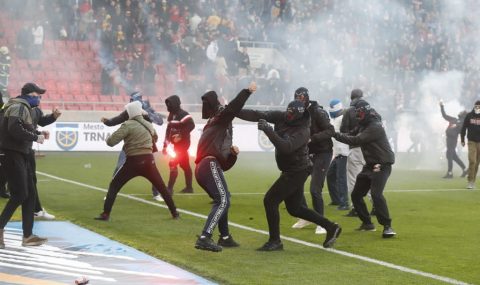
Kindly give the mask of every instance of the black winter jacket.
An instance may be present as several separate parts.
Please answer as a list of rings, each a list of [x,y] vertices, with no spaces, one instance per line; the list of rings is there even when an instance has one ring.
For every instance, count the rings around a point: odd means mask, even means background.
[[[332,138],[335,133],[334,127],[330,123],[330,119],[328,114],[318,103],[314,101],[310,101],[311,105],[307,109],[310,115],[311,119],[310,133],[311,137],[310,136],[311,142],[308,144],[309,152],[314,154],[332,152],[333,150],[333,145]]]
[[[379,115],[375,113],[370,113],[363,121],[359,122],[358,134],[353,136],[340,133],[336,133],[335,138],[337,141],[351,145],[360,146],[367,165],[382,164],[393,164],[395,161],[395,156],[392,150],[384,129],[381,122]]]
[[[166,130],[164,144],[163,146],[166,147],[170,142],[174,144],[174,147],[177,148],[188,149],[190,145],[190,135],[191,131],[195,128],[195,125],[191,115],[187,112],[181,108],[180,103],[179,97],[175,95],[169,97],[165,100],[168,104],[172,106],[173,111],[169,113],[168,120],[167,118],[168,124]],[[177,134],[181,136],[181,140],[177,143],[173,143],[172,136]]]
[[[203,131],[198,143],[197,152],[195,163],[197,164],[204,158],[208,156],[212,156],[216,158],[224,171],[228,170],[235,164],[237,157],[231,153],[233,131],[232,126],[232,122],[236,115],[240,112],[251,93],[248,89],[243,89],[230,103],[224,107],[219,105],[214,115],[209,118],[206,125],[204,126]]]
[[[468,129],[468,132],[467,137],[468,141],[476,142],[480,142],[480,114],[474,114],[476,113],[472,110],[471,112],[466,115],[461,131],[460,135],[461,141],[463,144],[465,141],[465,136]]]
[[[292,172],[304,170],[311,170],[311,162],[308,156],[308,149],[307,145],[310,138],[310,119],[309,112],[305,112],[303,118],[294,125],[287,125],[285,122],[286,116],[286,112],[282,111],[259,111],[243,109],[237,117],[244,120],[258,122],[261,118],[274,125],[274,130],[264,132],[275,147],[275,157],[278,168],[283,172]]]

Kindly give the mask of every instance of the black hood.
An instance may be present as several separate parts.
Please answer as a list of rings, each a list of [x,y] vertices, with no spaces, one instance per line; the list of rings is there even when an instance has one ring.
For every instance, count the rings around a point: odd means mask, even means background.
[[[212,117],[216,112],[220,106],[220,102],[219,102],[217,93],[214,91],[209,91],[206,93],[201,97],[202,101],[202,118],[204,119],[208,119]]]
[[[175,95],[172,95],[165,99],[165,103],[167,107],[167,111],[171,113],[177,113],[180,109],[181,102],[179,96]]]
[[[302,124],[304,119],[308,117],[308,113],[305,108],[304,102],[295,100],[289,103],[285,114],[285,121],[287,125],[292,126],[296,126]]]

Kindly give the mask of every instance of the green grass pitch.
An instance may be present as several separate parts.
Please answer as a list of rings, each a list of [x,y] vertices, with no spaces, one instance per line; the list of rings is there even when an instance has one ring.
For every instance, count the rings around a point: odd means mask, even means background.
[[[164,204],[152,200],[149,183],[142,178],[136,178],[128,183],[121,192],[149,202],[145,203],[119,195],[114,206],[110,222],[102,222],[92,219],[102,211],[104,192],[38,173],[38,186],[43,206],[60,220],[67,220],[174,264],[221,284],[449,284],[480,284],[480,190],[465,190],[466,182],[463,178],[441,179],[442,171],[408,169],[405,163],[395,164],[385,192],[397,237],[386,240],[381,238],[381,228],[374,217],[373,221],[378,226],[376,232],[357,232],[353,230],[361,224],[358,218],[343,217],[345,213],[331,206],[326,206],[325,216],[343,226],[343,232],[332,251],[310,246],[309,244],[321,245],[325,235],[314,235],[314,225],[301,229],[290,229],[296,219],[288,215],[282,203],[281,207],[281,235],[306,243],[294,242],[284,239],[285,250],[281,252],[258,252],[254,250],[267,240],[268,236],[250,229],[268,231],[262,201],[263,195],[279,174],[272,153],[241,153],[236,166],[225,174],[231,195],[230,222],[249,228],[231,227],[231,233],[242,246],[217,253],[205,252],[194,249],[194,243],[204,224],[204,218],[183,212],[180,220],[171,220],[167,209],[150,204]],[[45,157],[37,158],[37,171],[103,189],[107,188],[119,153],[46,153]],[[194,184],[195,194],[187,195],[177,193],[184,187],[183,173],[180,168],[174,198],[178,208],[202,215],[207,215],[211,206],[208,197],[198,185]],[[163,179],[168,180],[168,164],[165,157],[161,157],[159,166]],[[327,205],[330,199],[324,187],[324,199]],[[310,202],[308,180],[306,186],[306,198]],[[384,266],[382,262],[400,267],[396,268]],[[13,218],[18,220],[22,212],[18,211]],[[373,263],[356,257],[374,259]],[[434,278],[422,275],[424,273],[434,274]],[[0,205],[3,209],[6,200],[2,199]]]

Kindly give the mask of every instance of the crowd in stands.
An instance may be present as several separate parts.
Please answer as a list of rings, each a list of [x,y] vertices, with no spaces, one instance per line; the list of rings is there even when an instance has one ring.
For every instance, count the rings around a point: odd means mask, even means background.
[[[475,61],[478,50],[475,43],[476,13],[479,7],[474,0],[460,1],[466,12],[457,18],[444,18],[450,11],[448,1],[423,0],[383,1],[281,0],[240,0],[236,1],[214,0],[191,1],[187,0],[42,0],[35,1],[22,0],[12,1],[0,0],[0,4],[15,18],[25,20],[25,26],[18,34],[15,52],[24,57],[40,57],[43,37],[60,40],[96,41],[97,57],[101,64],[102,94],[117,94],[122,87],[128,92],[141,88],[146,95],[154,96],[157,92],[156,77],[172,74],[176,93],[183,95],[185,103],[199,103],[199,94],[208,89],[215,89],[227,99],[248,82],[256,79],[258,86],[257,105],[281,105],[289,101],[294,87],[305,86],[325,102],[331,98],[344,98],[354,86],[365,90],[373,104],[377,101],[387,102],[387,108],[412,108],[421,96],[418,86],[429,71],[444,72],[458,70],[465,73],[461,102],[467,106],[476,98],[479,88],[479,66]],[[277,66],[273,63],[252,68],[247,47],[241,46],[244,41],[273,42],[289,61],[288,66]]]

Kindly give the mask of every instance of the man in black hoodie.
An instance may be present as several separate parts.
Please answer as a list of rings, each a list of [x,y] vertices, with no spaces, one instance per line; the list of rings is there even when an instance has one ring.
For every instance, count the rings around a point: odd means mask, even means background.
[[[269,229],[269,239],[258,251],[274,251],[283,249],[283,245],[280,239],[280,231],[279,227],[280,217],[278,207],[284,200],[287,210],[291,215],[316,224],[326,229],[327,233],[326,238],[323,244],[325,248],[332,247],[341,232],[341,227],[337,224],[330,221],[315,211],[308,209],[304,202],[305,198],[303,192],[304,184],[310,173],[312,165],[308,155],[308,149],[307,145],[310,140],[310,119],[309,112],[306,112],[304,102],[295,100],[289,104],[286,112],[278,111],[268,111],[264,112],[244,109],[239,113],[238,117],[248,121],[258,122],[258,128],[264,132],[275,147],[275,154],[276,162],[281,174],[265,195],[264,203]],[[274,129],[267,123],[274,123]]]
[[[180,165],[184,172],[185,176],[185,181],[186,187],[179,192],[184,193],[193,193],[192,182],[192,171],[190,166],[188,150],[190,146],[190,133],[195,127],[195,125],[191,115],[181,108],[181,103],[180,99],[177,95],[173,95],[165,99],[165,103],[169,112],[168,118],[167,119],[168,123],[165,134],[165,139],[163,145],[162,153],[167,155],[167,146],[171,143],[174,145],[175,157],[172,157],[169,162],[170,174],[167,189],[173,195],[173,189],[178,173],[177,165]]]
[[[366,162],[362,170],[358,175],[351,195],[351,199],[355,209],[362,223],[357,230],[362,231],[375,231],[375,227],[371,220],[369,213],[363,198],[370,190],[378,222],[384,226],[382,237],[389,238],[396,235],[391,226],[391,220],[385,198],[383,195],[384,188],[390,175],[395,158],[384,129],[381,122],[381,117],[376,112],[365,100],[361,99],[354,104],[357,119],[359,124],[357,133],[350,135],[344,134],[337,132],[334,137],[338,141],[351,145],[360,146]]]
[[[466,111],[460,112],[457,118],[447,115],[444,109],[444,105],[441,100],[439,104],[441,111],[442,117],[449,123],[447,128],[445,132],[446,136],[446,153],[447,163],[448,169],[446,175],[442,178],[453,178],[452,167],[453,169],[453,160],[462,168],[462,173],[461,177],[465,177],[468,173],[465,165],[458,155],[456,149],[457,147],[458,137],[463,125],[463,122],[467,113]]]
[[[222,250],[222,247],[235,247],[240,245],[233,240],[229,232],[228,223],[228,211],[230,204],[230,196],[223,172],[228,170],[235,164],[239,151],[238,147],[232,145],[232,121],[238,114],[251,94],[256,91],[256,85],[253,81],[248,88],[242,90],[227,106],[222,106],[218,100],[218,96],[215,91],[209,91],[202,96],[202,119],[208,119],[198,143],[196,159],[195,177],[198,183],[207,193],[213,200],[213,205],[203,229],[195,244],[195,248],[209,251],[218,252]],[[214,230],[218,223],[220,233],[220,237],[217,245],[211,238]]]
[[[33,168],[29,157],[31,150],[31,146],[32,142],[43,143],[48,136],[48,132],[40,132],[36,130],[33,124],[31,113],[32,107],[38,106],[40,100],[39,95],[45,93],[45,89],[39,87],[33,83],[27,83],[22,88],[20,96],[10,99],[1,112],[0,117],[0,159],[3,166],[4,164],[10,191],[11,197],[6,204],[0,216],[0,249],[5,248],[4,239],[4,228],[20,204],[22,208],[22,223],[23,233],[22,246],[38,246],[48,242],[46,238],[37,236],[32,233],[34,221],[35,192]]]
[[[462,146],[465,146],[465,135],[467,135],[468,143],[468,157],[469,161],[468,178],[468,182],[467,189],[474,189],[475,187],[476,176],[478,171],[478,167],[480,162],[480,100],[475,102],[473,110],[467,114],[464,120],[463,126],[460,133],[461,141]]]
[[[295,90],[294,99],[303,103],[307,109],[311,119],[310,132],[310,141],[308,145],[309,156],[313,164],[311,175],[310,190],[313,208],[316,212],[323,216],[324,214],[324,204],[322,196],[322,192],[327,172],[331,162],[333,154],[333,143],[331,139],[335,132],[333,125],[330,124],[330,119],[328,113],[315,101],[310,101],[308,89],[301,87]],[[302,228],[310,223],[300,218],[291,228]],[[318,225],[314,233],[319,234],[325,234],[327,230]],[[304,198],[303,203],[306,208],[307,205]]]

